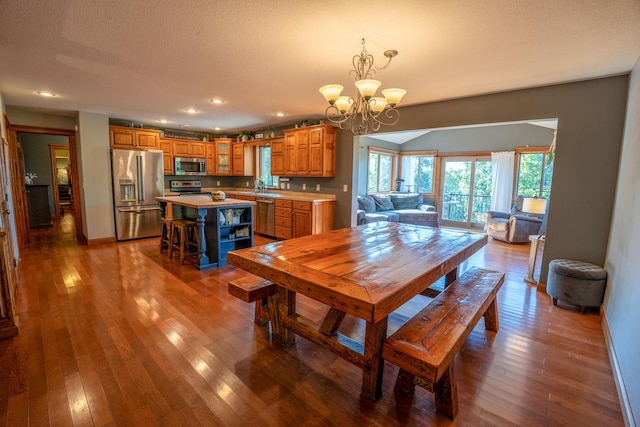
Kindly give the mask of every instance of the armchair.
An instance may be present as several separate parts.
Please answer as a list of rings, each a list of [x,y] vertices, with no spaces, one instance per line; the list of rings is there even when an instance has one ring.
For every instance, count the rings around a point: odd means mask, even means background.
[[[529,214],[522,212],[522,197],[518,196],[516,202],[512,208],[511,213],[492,211],[487,212],[486,232],[490,236],[495,239],[510,243],[528,243],[530,235],[539,234],[543,221],[542,219],[543,215]]]

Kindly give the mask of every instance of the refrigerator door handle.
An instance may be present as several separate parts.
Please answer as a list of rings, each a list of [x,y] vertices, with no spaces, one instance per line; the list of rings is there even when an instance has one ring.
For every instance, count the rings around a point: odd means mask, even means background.
[[[145,192],[144,173],[143,167],[143,161],[142,156],[138,155],[136,156],[137,164],[138,183],[139,189],[139,202],[141,202],[145,201],[146,197]]]
[[[160,210],[160,206],[152,206],[148,207],[134,207],[118,208],[118,212],[129,212],[133,213],[137,212],[148,211]]]

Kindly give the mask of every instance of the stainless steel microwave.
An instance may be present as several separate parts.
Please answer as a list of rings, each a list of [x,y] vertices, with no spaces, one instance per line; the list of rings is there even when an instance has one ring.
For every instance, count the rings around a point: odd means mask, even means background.
[[[206,175],[206,162],[204,158],[193,158],[175,157],[175,175]]]

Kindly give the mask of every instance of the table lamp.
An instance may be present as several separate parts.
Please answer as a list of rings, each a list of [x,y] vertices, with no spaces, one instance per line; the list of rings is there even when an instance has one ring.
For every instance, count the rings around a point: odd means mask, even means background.
[[[523,200],[522,211],[526,213],[537,214],[545,214],[546,212],[547,200],[542,198],[533,197],[524,197]]]

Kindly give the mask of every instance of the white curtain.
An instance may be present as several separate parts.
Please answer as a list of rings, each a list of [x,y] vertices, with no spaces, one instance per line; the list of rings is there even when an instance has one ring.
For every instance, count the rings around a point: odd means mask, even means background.
[[[404,185],[405,191],[408,187],[412,189],[412,191],[417,191],[414,180],[415,171],[418,165],[418,156],[402,156],[402,168],[401,177],[404,181]]]
[[[491,209],[493,211],[509,212],[511,207],[511,200],[513,184],[513,176],[515,152],[491,152],[492,178]]]

